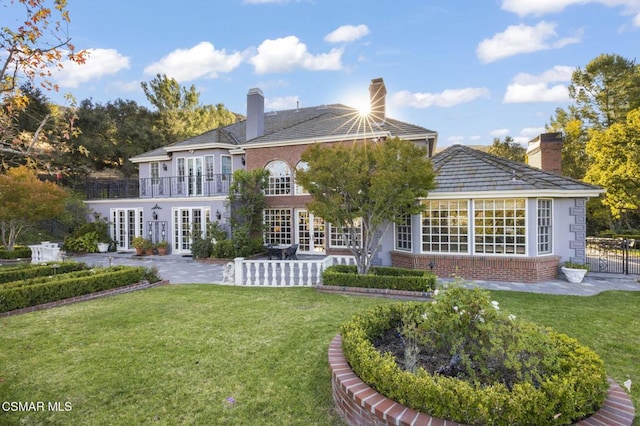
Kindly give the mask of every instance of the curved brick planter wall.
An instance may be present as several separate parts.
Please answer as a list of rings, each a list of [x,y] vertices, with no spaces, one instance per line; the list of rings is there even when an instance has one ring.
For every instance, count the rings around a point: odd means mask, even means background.
[[[455,422],[434,418],[414,410],[385,397],[360,380],[351,369],[343,355],[341,335],[337,335],[330,344],[328,353],[329,363],[332,374],[332,381],[333,397],[339,413],[348,424],[361,426],[370,425],[415,425],[448,426],[461,425]],[[632,425],[635,413],[633,405],[628,395],[615,383],[611,382],[607,398],[602,408],[592,416],[577,423],[578,426],[604,425],[611,426],[628,426]]]

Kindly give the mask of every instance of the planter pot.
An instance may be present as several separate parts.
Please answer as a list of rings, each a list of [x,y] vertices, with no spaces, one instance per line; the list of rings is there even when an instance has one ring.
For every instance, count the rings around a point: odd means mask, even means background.
[[[146,255],[153,255],[154,253],[154,249],[152,248],[148,249],[146,249],[145,252]]]
[[[157,249],[158,255],[166,255],[168,250],[168,248],[166,247],[158,247]]]
[[[138,247],[135,248],[136,252],[137,257],[138,256],[142,256],[144,254],[144,250],[142,248]]]
[[[569,282],[574,283],[581,283],[587,271],[586,269],[576,269],[564,267],[561,267],[561,269],[564,274]]]
[[[98,250],[100,253],[104,253],[108,252],[109,248],[109,243],[98,243],[97,246]]]

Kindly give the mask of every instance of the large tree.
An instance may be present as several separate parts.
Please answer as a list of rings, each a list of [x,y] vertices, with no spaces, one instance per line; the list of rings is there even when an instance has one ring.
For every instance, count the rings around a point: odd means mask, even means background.
[[[489,153],[500,157],[515,161],[524,163],[526,156],[526,148],[514,141],[512,137],[506,136],[504,140],[500,140],[499,138],[494,138],[492,145],[488,150]]]
[[[365,274],[370,270],[372,260],[381,246],[381,237],[393,222],[407,215],[418,213],[421,209],[418,199],[427,196],[429,190],[434,188],[435,175],[425,149],[397,138],[380,142],[360,143],[343,143],[328,147],[313,145],[304,152],[301,159],[308,167],[299,168],[296,175],[297,183],[303,186],[313,198],[307,207],[311,212],[329,222],[340,231],[345,242],[356,259],[358,273]]]
[[[590,61],[584,69],[579,68],[574,71],[569,88],[570,97],[575,100],[581,118],[588,122],[591,128],[598,129],[605,129],[616,123],[624,122],[628,112],[640,106],[640,70],[634,61],[615,54],[602,54]]]
[[[17,239],[21,233],[43,220],[53,218],[62,211],[67,194],[62,188],[53,183],[39,180],[35,171],[24,166],[9,169],[5,174],[0,174],[0,235],[4,246],[9,250],[13,250]]]
[[[586,176],[587,181],[606,187],[605,203],[609,205],[613,214],[617,218],[623,218],[626,213],[637,213],[640,209],[640,107],[629,112],[626,117],[626,121],[622,123],[616,123],[604,130],[591,130],[590,139],[587,145],[587,151],[593,161]]]
[[[42,115],[36,117],[40,125],[29,134],[17,124],[18,115],[28,107],[30,99],[29,94],[20,89],[25,84],[31,82],[39,84],[43,88],[54,90],[59,89],[51,79],[52,69],[61,68],[63,61],[69,60],[81,63],[86,59],[86,51],[77,52],[66,32],[67,25],[70,21],[66,0],[16,0],[7,2],[0,0],[3,11],[14,17],[15,27],[4,26],[0,27],[0,154],[4,160],[6,154],[12,158],[23,157],[22,163],[38,160],[39,147],[48,147],[57,142],[56,137],[65,132],[42,132],[41,128],[51,125],[62,125],[65,119],[73,120],[73,117],[66,117],[62,110],[42,111]],[[72,121],[67,121],[65,126],[72,126]]]
[[[157,74],[155,78],[148,82],[141,83],[145,95],[151,104],[158,109],[160,121],[159,127],[163,131],[168,142],[176,142],[205,132],[209,130],[235,122],[236,116],[225,108],[223,104],[211,105],[201,105],[200,100],[200,94],[192,84],[189,88],[181,86],[176,79],[168,77],[164,74]]]
[[[586,146],[588,139],[588,129],[575,106],[570,106],[567,111],[561,108],[557,108],[555,117],[552,117],[551,122],[546,126],[546,130],[550,132],[561,132],[563,136],[562,155],[562,171],[565,176],[571,177],[577,179],[583,179],[591,161],[586,151]]]

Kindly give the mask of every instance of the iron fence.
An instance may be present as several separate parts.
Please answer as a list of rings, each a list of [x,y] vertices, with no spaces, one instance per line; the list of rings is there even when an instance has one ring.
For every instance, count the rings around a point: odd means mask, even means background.
[[[607,273],[630,274],[640,274],[640,240],[630,239],[596,238],[587,238],[587,248],[586,257],[591,271]]]

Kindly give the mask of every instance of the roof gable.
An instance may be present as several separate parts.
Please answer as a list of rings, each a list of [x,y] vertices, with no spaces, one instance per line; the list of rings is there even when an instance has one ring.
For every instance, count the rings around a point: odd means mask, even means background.
[[[453,145],[438,153],[431,159],[437,175],[436,178],[437,186],[430,194],[462,192],[469,193],[500,191],[586,191],[595,195],[602,192],[602,188],[573,179],[548,172],[517,162],[509,160],[487,153],[461,145]]]

